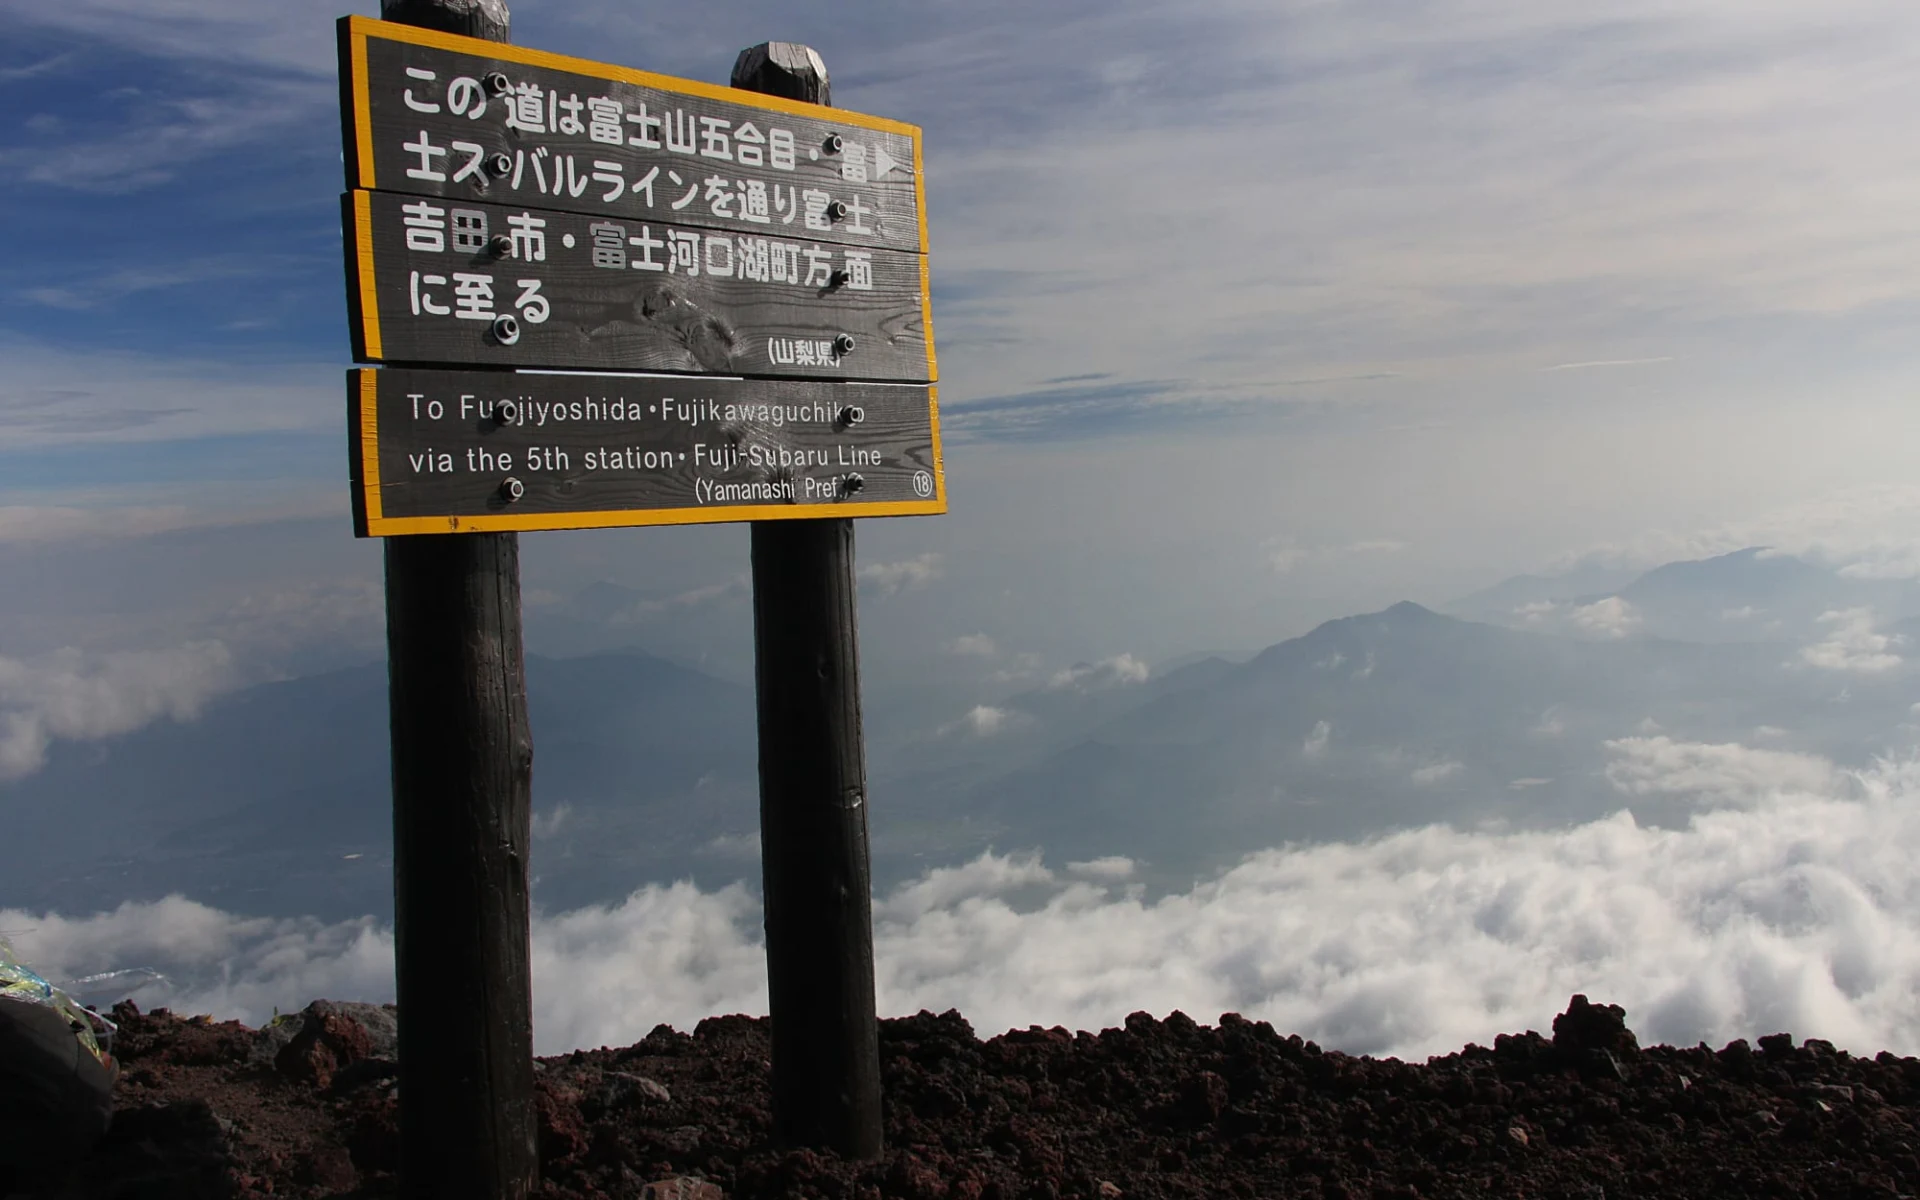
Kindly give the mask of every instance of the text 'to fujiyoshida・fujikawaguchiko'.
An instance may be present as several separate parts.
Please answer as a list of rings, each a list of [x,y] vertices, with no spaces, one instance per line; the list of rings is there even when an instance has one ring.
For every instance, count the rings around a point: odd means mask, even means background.
[[[944,512],[945,500],[933,395],[926,385],[389,369],[351,371],[348,402],[353,416],[355,517],[362,535],[696,523],[805,517],[897,516]]]

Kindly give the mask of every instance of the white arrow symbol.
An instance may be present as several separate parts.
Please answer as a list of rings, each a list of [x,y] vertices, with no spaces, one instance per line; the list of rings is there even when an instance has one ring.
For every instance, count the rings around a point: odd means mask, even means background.
[[[873,157],[872,162],[874,179],[883,177],[898,164],[881,146],[877,145],[873,147]]]

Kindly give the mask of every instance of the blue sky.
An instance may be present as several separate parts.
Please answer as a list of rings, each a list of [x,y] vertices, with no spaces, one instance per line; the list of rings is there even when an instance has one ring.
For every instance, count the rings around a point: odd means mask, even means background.
[[[1909,136],[1920,18],[1881,4],[1696,3],[1564,4],[1165,4],[924,6],[747,4],[682,11],[583,0],[520,6],[516,42],[697,79],[724,80],[737,49],[772,36],[809,42],[830,64],[837,103],[924,126],[937,335],[953,509],[947,517],[864,523],[860,553],[877,583],[866,610],[873,680],[935,670],[939,647],[976,633],[1048,663],[1259,647],[1331,617],[1408,598],[1438,603],[1507,574],[1598,553],[1640,562],[1766,540],[1837,555],[1894,552],[1915,526],[1911,475],[1920,149]],[[244,676],[378,651],[378,548],[347,537],[341,370],[348,364],[336,213],[340,176],[331,10],[245,0],[1,2],[0,94],[14,117],[0,133],[10,253],[0,274],[0,559],[36,584],[11,595],[0,655],[167,650],[210,637],[230,642]],[[743,529],[529,535],[525,581],[531,605],[601,580],[714,601],[713,653],[743,640]],[[281,613],[275,633],[235,644],[235,613]]]

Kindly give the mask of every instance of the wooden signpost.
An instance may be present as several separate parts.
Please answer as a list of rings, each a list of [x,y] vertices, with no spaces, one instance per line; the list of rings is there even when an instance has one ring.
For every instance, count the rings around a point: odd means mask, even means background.
[[[386,539],[395,826],[396,970],[401,1013],[403,1192],[407,1197],[524,1197],[536,1182],[528,950],[531,761],[519,627],[518,531],[726,521],[752,521],[763,864],[773,1046],[773,1116],[780,1141],[874,1159],[882,1148],[851,518],[946,511],[930,318],[919,130],[899,122],[830,110],[826,68],[806,46],[772,42],[741,52],[730,89],[509,46],[503,0],[383,0],[388,21],[339,21],[347,283],[355,360],[388,365],[348,373],[355,531]]]

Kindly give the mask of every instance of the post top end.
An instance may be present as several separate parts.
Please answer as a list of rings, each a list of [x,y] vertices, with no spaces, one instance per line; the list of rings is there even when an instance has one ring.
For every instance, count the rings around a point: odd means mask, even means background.
[[[505,43],[510,40],[510,14],[505,0],[381,0],[381,18],[394,22]]]
[[[830,105],[830,78],[823,61],[818,53],[806,45],[792,42],[766,42],[740,51],[733,69],[731,83],[733,87],[820,105]]]

